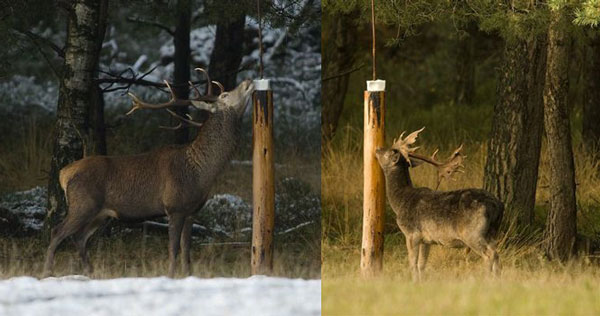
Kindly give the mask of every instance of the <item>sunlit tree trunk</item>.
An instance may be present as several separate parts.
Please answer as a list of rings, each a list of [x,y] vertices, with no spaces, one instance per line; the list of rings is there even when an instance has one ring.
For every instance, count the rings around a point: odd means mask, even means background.
[[[570,258],[574,251],[576,236],[576,214],[575,177],[568,104],[568,93],[569,85],[568,76],[571,40],[568,31],[570,20],[564,8],[551,12],[548,36],[549,41],[546,77],[546,83],[544,91],[544,117],[550,168],[549,178],[550,211],[548,215],[544,235],[544,247],[546,255],[551,259],[564,261]]]
[[[334,42],[326,43],[322,43],[323,62],[322,69],[323,78],[322,87],[322,144],[326,144],[334,135],[342,112],[350,74],[348,72],[354,64],[354,49],[348,49],[355,46],[357,34],[356,18],[359,15],[355,13],[347,14],[338,14],[334,16],[324,14],[323,38],[330,38]],[[328,36],[324,33],[330,33]]]
[[[543,128],[543,87],[545,72],[546,50],[546,39],[545,34],[525,40],[518,40],[508,41],[505,45],[503,60],[500,69],[497,90],[497,100],[494,107],[494,111],[492,131],[488,146],[488,154],[485,167],[484,182],[484,188],[500,198],[505,204],[506,213],[505,217],[510,221],[516,220],[518,225],[527,225],[532,223],[534,214],[535,196],[538,174],[538,169]]]
[[[600,151],[600,32],[594,29],[594,33],[590,41],[590,46],[589,50],[590,54],[590,59],[586,60],[586,63],[589,62],[587,69],[585,97],[583,108],[583,128],[582,132],[583,136],[583,140],[588,150]]]
[[[66,211],[66,205],[63,192],[58,181],[60,169],[70,163],[83,157],[85,147],[89,146],[88,123],[90,104],[96,86],[92,79],[97,66],[99,50],[97,43],[100,19],[100,2],[96,0],[75,0],[69,2],[70,10],[68,17],[67,36],[64,63],[61,78],[54,139],[54,147],[49,176],[48,189],[48,213],[45,225],[47,231],[58,221],[63,218]]]

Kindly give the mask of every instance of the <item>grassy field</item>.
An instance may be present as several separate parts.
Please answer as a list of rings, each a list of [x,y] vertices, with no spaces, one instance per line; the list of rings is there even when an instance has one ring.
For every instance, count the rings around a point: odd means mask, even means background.
[[[547,261],[541,252],[542,233],[548,210],[548,186],[550,182],[547,150],[543,144],[536,197],[535,224],[526,231],[515,232],[509,221],[504,221],[499,250],[503,270],[501,278],[489,277],[484,271],[482,260],[471,253],[466,261],[464,251],[433,246],[424,281],[416,284],[411,281],[404,238],[395,222],[395,215],[386,204],[384,270],[380,277],[369,280],[361,279],[359,270],[362,217],[362,93],[364,81],[352,80],[340,128],[332,143],[324,151],[322,163],[322,196],[323,262],[322,269],[323,315],[387,315],[394,314],[417,315],[592,315],[600,313],[600,267],[597,254],[584,254],[566,265]],[[404,130],[412,131],[426,125],[417,142],[420,154],[430,154],[438,147],[440,160],[448,156],[453,149],[464,143],[466,173],[457,175],[456,180],[443,183],[439,189],[481,188],[487,151],[486,143],[491,125],[492,109],[489,99],[484,104],[471,107],[441,104],[426,107],[412,104],[410,99],[405,100],[391,89],[388,99],[386,118],[386,139],[388,144]],[[600,240],[600,162],[581,146],[581,110],[575,107],[572,114],[573,137],[576,169],[579,237],[597,249]],[[415,186],[435,188],[436,170],[427,164],[410,170]],[[367,78],[368,74],[357,73],[350,78]],[[404,100],[401,107],[395,100]]]
[[[88,247],[90,259],[95,268],[92,278],[103,278],[166,275],[168,265],[167,232],[154,232],[144,235],[141,229],[134,229],[120,233],[116,236],[101,235],[102,228],[91,239]],[[20,129],[15,131],[13,136],[0,139],[0,195],[46,185],[52,147],[52,120],[30,118],[23,121]],[[317,222],[287,234],[275,237],[274,275],[299,278],[320,278],[321,250],[320,228]],[[246,277],[250,275],[250,243],[246,241],[233,245],[223,243],[231,240],[195,240],[192,246],[192,268],[196,277]],[[23,238],[0,238],[0,278],[27,275],[38,277],[42,275],[42,267],[48,240],[37,237]],[[157,128],[158,123],[153,121],[146,127],[143,122],[152,116],[148,115],[137,122],[128,122],[110,129],[107,137],[109,152],[116,155],[145,152],[170,141],[171,134]],[[320,190],[320,152],[300,151],[291,144],[278,147],[276,162],[276,182],[289,177],[293,177],[311,186],[311,192],[318,195]],[[228,165],[215,184],[210,195],[227,193],[239,196],[250,205],[252,200],[252,165],[247,163],[251,158],[249,134],[247,132],[233,158],[239,162]],[[65,240],[57,252],[55,266],[55,276],[82,273],[76,249],[70,240]]]

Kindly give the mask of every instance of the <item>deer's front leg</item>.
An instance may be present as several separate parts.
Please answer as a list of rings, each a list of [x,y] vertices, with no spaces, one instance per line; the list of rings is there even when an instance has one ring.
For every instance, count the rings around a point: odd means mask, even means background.
[[[425,268],[429,254],[430,249],[430,245],[425,243],[420,243],[419,248],[418,268],[419,280],[421,280],[422,276],[424,273]]]
[[[168,277],[173,278],[175,274],[176,260],[179,251],[180,241],[182,231],[185,218],[185,216],[178,214],[173,214],[169,216],[169,268]]]
[[[415,282],[419,280],[419,277],[417,263],[419,255],[419,245],[420,243],[418,239],[410,235],[406,235],[406,241],[408,253],[408,259],[413,281]]]
[[[188,216],[185,220],[182,231],[180,245],[181,243],[182,257],[182,266],[184,275],[190,276],[192,272],[191,267],[191,260],[190,256],[191,238],[193,220],[192,216]]]

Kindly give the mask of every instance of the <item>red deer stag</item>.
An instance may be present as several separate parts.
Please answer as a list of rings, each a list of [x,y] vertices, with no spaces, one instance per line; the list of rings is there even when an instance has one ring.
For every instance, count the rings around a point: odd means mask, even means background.
[[[166,146],[148,153],[128,156],[91,156],[69,164],[60,171],[60,184],[65,193],[68,209],[65,219],[52,230],[44,267],[44,275],[51,274],[56,248],[66,238],[73,235],[86,272],[91,273],[92,267],[87,255],[86,244],[89,238],[105,219],[112,217],[123,220],[140,220],[167,215],[169,222],[169,276],[174,277],[177,256],[181,245],[183,272],[190,275],[190,249],[192,222],[192,215],[204,205],[212,185],[234,151],[239,138],[241,119],[254,88],[253,83],[248,80],[244,81],[232,91],[224,93],[221,85],[215,82],[222,89],[219,96],[212,95],[211,82],[205,70],[195,69],[204,73],[207,79],[207,95],[202,96],[192,84],[196,97],[188,100],[177,98],[167,82],[172,97],[168,102],[157,104],[143,102],[132,94],[133,106],[128,115],[139,109],[164,109],[181,122],[172,129],[188,126],[200,127],[197,137],[190,144]],[[192,120],[191,116],[181,117],[168,108],[189,106],[209,112],[208,119],[201,124]]]

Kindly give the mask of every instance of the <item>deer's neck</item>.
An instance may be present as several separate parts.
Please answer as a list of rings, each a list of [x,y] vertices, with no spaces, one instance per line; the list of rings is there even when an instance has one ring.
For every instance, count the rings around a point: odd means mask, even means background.
[[[210,183],[223,168],[230,158],[237,145],[237,141],[239,138],[239,119],[233,109],[214,113],[204,122],[202,127],[194,141],[185,147],[185,157],[188,165],[203,182]]]
[[[413,188],[408,168],[402,166],[398,166],[394,168],[385,172],[386,189],[386,193],[391,202],[394,203],[394,199],[401,197],[403,193]]]

